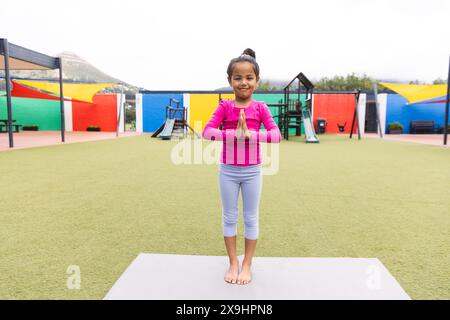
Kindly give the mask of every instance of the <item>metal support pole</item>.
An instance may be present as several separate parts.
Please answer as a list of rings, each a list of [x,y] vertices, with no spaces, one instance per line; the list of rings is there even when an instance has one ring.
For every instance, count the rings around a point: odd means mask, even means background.
[[[359,104],[360,90],[357,90],[355,93],[355,110],[352,122],[350,133],[350,139],[351,139],[353,134],[355,122],[356,120],[357,126],[358,140],[360,140],[361,139],[359,121],[358,106]]]
[[[116,137],[120,136],[119,135],[119,129],[121,117],[123,105],[123,85],[121,85],[121,92],[120,101],[119,105],[120,105],[116,129]],[[126,122],[125,120],[124,122]],[[126,126],[126,123],[125,124]]]
[[[9,52],[8,43],[7,39],[2,39],[3,41],[4,60],[5,72],[5,78],[7,97],[7,115],[8,121],[7,126],[9,138],[9,147],[12,148],[14,147],[13,137],[12,124],[12,115],[11,92],[10,80],[9,59]]]
[[[449,58],[449,67],[447,81],[447,87],[446,106],[445,116],[444,127],[444,145],[447,145],[448,126],[449,116],[449,108],[450,90],[450,56]]]
[[[360,123],[359,119],[359,115],[358,108],[360,95],[360,91],[358,90],[357,96],[356,107],[356,114],[357,128],[358,136],[358,140],[361,140]]]
[[[375,81],[373,84],[374,88],[374,92],[376,105],[376,115],[378,127],[378,131],[379,131],[380,138],[383,138],[383,134],[382,130],[381,125],[379,114],[379,106],[378,99],[377,84]]]
[[[60,95],[60,103],[61,123],[61,138],[62,142],[65,142],[65,123],[64,104],[63,86],[63,82],[62,63],[62,59],[61,57],[57,58],[57,59],[59,67],[59,75]]]

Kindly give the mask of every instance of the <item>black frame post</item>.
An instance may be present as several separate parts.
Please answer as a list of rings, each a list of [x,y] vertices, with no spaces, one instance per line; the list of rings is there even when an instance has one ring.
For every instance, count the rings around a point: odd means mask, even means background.
[[[7,126],[9,138],[9,147],[12,148],[14,147],[13,135],[12,124],[12,114],[11,91],[10,80],[9,57],[9,52],[8,43],[7,39],[2,39],[3,51],[4,58],[5,74],[5,80],[7,95],[7,115],[8,121]]]
[[[383,138],[383,134],[380,120],[379,111],[378,93],[377,82],[374,82],[373,84],[375,100],[376,104],[376,116],[378,127],[377,125],[378,129],[380,138]]]
[[[449,58],[449,67],[447,81],[447,88],[446,103],[446,107],[444,125],[444,145],[447,145],[448,126],[449,114],[449,108],[450,90],[450,56]]]
[[[355,122],[356,120],[357,124],[358,140],[362,139],[361,138],[360,131],[359,118],[358,109],[360,94],[360,90],[357,90],[355,93],[355,111],[353,116],[351,128],[350,132],[350,136],[349,138],[351,139],[353,134]]]
[[[59,68],[59,75],[60,95],[60,103],[61,123],[61,136],[62,142],[65,142],[65,121],[64,104],[63,85],[62,65],[62,59],[59,57],[57,60]]]
[[[123,108],[123,85],[121,84],[117,84],[120,85],[121,85],[121,93],[119,106],[117,122],[116,131],[116,137],[120,136],[119,135],[120,126],[121,116]],[[126,121],[124,121],[124,133],[126,130]],[[125,112],[124,113],[125,115]]]
[[[44,70],[51,69],[51,70],[59,68],[60,84],[61,117],[62,140],[64,143],[64,133],[65,129],[64,114],[64,101],[62,81],[62,66],[61,59],[45,55],[8,42],[6,38],[0,38],[0,52],[4,58],[4,66],[5,74],[8,118],[7,123],[9,138],[9,144],[10,148],[14,148],[13,135],[13,126],[12,122],[13,120],[12,109],[11,86],[10,70],[20,70],[20,62],[18,65],[15,61],[22,61],[30,63],[35,66],[31,70]],[[18,126],[14,132],[18,132]],[[13,61],[9,61],[12,57]]]

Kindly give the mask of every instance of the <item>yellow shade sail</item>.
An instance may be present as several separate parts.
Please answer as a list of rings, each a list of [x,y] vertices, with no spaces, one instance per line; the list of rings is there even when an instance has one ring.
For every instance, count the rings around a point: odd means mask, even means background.
[[[427,85],[399,84],[388,83],[380,83],[381,85],[394,91],[406,98],[410,104],[424,101],[440,97],[446,95],[447,88],[447,84]]]
[[[92,103],[93,101],[93,96],[99,91],[105,88],[113,85],[113,83],[82,84],[64,83],[63,86],[63,92],[64,96],[73,98],[71,99]],[[58,95],[60,94],[60,90],[59,83],[51,82],[47,82],[27,80],[14,80],[17,82],[25,85],[31,87],[35,88]]]

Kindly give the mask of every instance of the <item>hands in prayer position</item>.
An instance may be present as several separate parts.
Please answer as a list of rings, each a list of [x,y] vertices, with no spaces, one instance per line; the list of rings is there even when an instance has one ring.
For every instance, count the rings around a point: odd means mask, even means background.
[[[238,123],[236,131],[236,136],[241,139],[244,138],[250,138],[251,136],[251,134],[247,127],[245,117],[245,113],[243,109],[241,109],[240,112]]]

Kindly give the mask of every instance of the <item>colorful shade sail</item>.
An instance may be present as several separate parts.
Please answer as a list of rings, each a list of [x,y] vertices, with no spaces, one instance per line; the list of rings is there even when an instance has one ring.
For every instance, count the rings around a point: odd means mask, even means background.
[[[442,100],[436,100],[424,102],[424,104],[431,104],[440,103],[444,103],[447,101],[444,99],[440,99]]]
[[[59,100],[59,97],[41,92],[22,85],[14,81],[12,81],[13,85],[13,88],[11,92],[11,96],[15,97],[28,98],[38,99],[55,100]],[[64,99],[67,100],[69,99]]]
[[[22,85],[12,80],[13,86],[13,88],[11,92],[11,96],[13,97],[28,98],[34,99],[55,100],[60,100],[59,96],[57,96],[45,93]],[[75,99],[69,99],[65,98],[64,100],[66,101],[70,101],[74,102],[74,101],[82,103],[89,105],[94,105],[94,103],[90,103],[82,101],[79,101]]]
[[[436,98],[445,96],[447,89],[447,84],[427,85],[399,84],[389,83],[379,83],[382,85],[396,92],[407,99],[410,104],[421,102]],[[436,104],[436,101],[432,102]]]
[[[93,96],[99,91],[105,88],[113,85],[113,83],[84,84],[64,83],[63,88],[63,92],[64,96],[72,97],[72,99],[84,102],[93,103]],[[16,82],[35,88],[58,95],[59,95],[60,91],[59,83],[27,80],[16,80]]]

